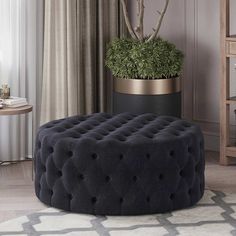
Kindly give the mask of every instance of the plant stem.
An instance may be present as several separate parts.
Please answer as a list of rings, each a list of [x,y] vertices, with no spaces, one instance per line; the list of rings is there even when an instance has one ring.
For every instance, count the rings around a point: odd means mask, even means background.
[[[166,0],[165,6],[163,11],[160,13],[160,17],[157,22],[156,26],[154,30],[154,33],[149,37],[150,38],[146,41],[149,42],[155,38],[156,38],[160,30],[163,20],[164,17],[167,10],[169,4],[169,0]]]
[[[138,39],[138,38],[131,24],[128,14],[127,6],[125,0],[121,0],[121,2],[123,10],[125,21],[126,24],[129,32],[132,38],[134,39]]]

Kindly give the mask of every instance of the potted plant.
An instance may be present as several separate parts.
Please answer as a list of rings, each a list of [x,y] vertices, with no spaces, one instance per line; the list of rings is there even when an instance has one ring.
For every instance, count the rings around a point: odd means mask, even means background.
[[[158,20],[152,34],[144,36],[144,0],[137,0],[138,4],[138,23],[137,27],[133,28],[130,21],[125,0],[121,0],[125,21],[131,38],[127,38],[115,39],[109,43],[106,58],[106,65],[111,70],[114,77],[113,108],[113,113],[119,113],[127,111],[138,113],[142,113],[151,112],[160,115],[169,115],[181,117],[181,81],[180,77],[183,65],[183,53],[177,49],[175,45],[161,38],[159,34],[163,19],[168,8],[169,0],[165,0],[165,6],[162,12],[158,11],[159,15]]]

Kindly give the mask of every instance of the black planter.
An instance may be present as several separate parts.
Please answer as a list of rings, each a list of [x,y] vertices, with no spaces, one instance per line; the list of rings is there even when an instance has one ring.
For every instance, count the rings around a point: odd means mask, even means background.
[[[141,95],[125,94],[114,92],[113,95],[113,113],[116,114],[124,112],[131,112],[136,114],[149,113],[154,113],[158,115],[168,115],[170,116],[181,117],[181,92],[171,94],[161,95]]]
[[[121,79],[114,79],[113,105],[113,113],[116,114],[124,112],[131,112],[136,114],[149,113],[154,113],[158,115],[166,115],[170,116],[181,117],[181,98],[180,83],[180,79],[176,79],[156,80],[145,81],[141,80]]]

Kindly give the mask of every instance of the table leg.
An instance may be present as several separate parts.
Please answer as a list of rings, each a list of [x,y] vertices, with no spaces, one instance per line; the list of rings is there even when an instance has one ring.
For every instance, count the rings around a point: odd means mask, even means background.
[[[34,179],[34,111],[32,111],[32,116],[31,114],[32,120],[32,182]]]

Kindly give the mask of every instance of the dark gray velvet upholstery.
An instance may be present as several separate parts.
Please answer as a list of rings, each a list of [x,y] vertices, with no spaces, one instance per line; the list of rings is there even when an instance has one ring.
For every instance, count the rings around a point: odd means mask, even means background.
[[[103,215],[128,215],[161,213],[192,206],[202,197],[204,190],[204,140],[200,129],[197,125],[172,117],[158,116],[151,114],[134,115],[127,113],[113,115],[99,113],[88,116],[77,116],[50,122],[40,128],[37,135],[35,151],[35,188],[37,197],[47,205],[73,212]]]

